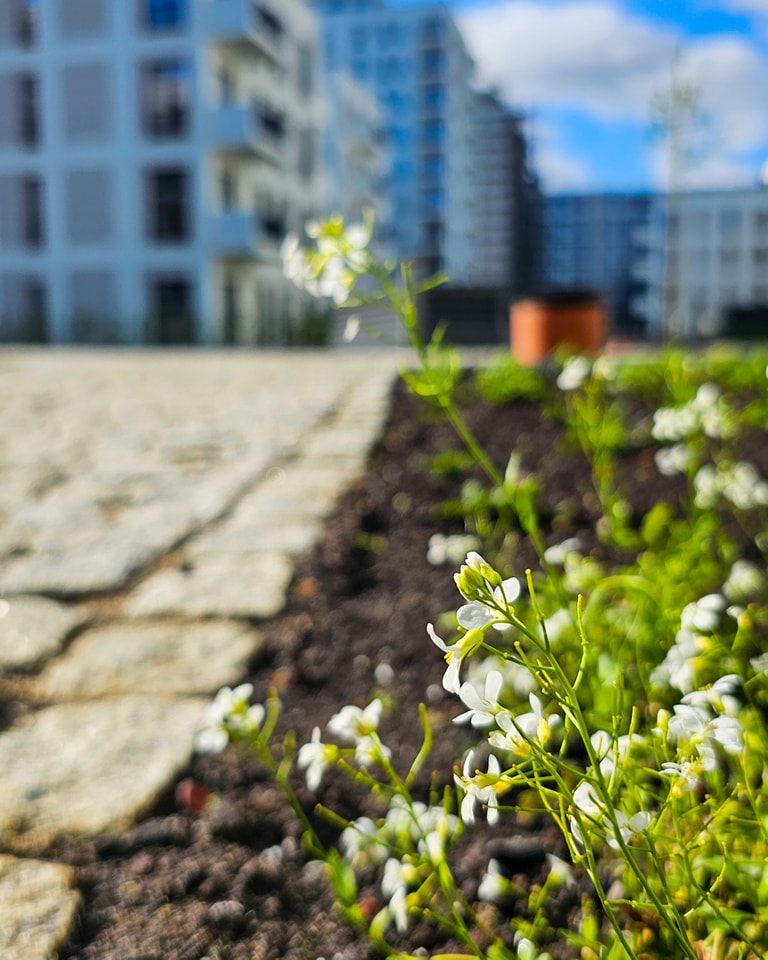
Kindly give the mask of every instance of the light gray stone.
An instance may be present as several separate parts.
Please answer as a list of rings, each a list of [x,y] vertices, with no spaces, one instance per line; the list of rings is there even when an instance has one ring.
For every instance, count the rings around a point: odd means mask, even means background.
[[[279,553],[299,557],[309,550],[319,537],[322,527],[320,521],[301,517],[285,517],[270,515],[267,522],[256,523],[252,520],[240,519],[239,513],[230,520],[190,540],[185,546],[185,554],[193,563],[207,554]]]
[[[86,615],[82,609],[68,607],[43,597],[18,596],[8,599],[7,613],[0,617],[0,670],[31,670],[60,651],[67,636],[72,630],[85,621]]]
[[[286,591],[292,575],[292,565],[288,555],[247,553],[203,554],[194,558],[186,569],[163,570],[145,580],[126,601],[125,612],[130,616],[142,617],[155,616],[182,616],[267,618],[276,615],[284,607]]]
[[[207,698],[178,699],[135,695],[81,703],[60,704],[43,709],[0,734],[0,831],[5,847],[17,853],[38,852],[60,835],[93,835],[109,829],[126,829],[157,802],[161,794],[188,763]]]
[[[0,855],[0,956],[5,960],[49,960],[69,936],[80,900],[79,894],[73,889],[74,871],[69,867],[59,864]]]
[[[214,694],[221,686],[233,684],[243,676],[250,661],[264,645],[262,633],[241,624],[222,621],[191,624],[178,622],[142,623],[123,622],[88,631],[76,640],[64,655],[52,662],[40,677],[38,685],[39,695],[46,700],[92,699],[129,693],[190,695],[195,694]]]

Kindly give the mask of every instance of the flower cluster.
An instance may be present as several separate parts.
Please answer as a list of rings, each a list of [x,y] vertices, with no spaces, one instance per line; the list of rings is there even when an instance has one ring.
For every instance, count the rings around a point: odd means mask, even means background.
[[[362,766],[377,765],[390,758],[391,752],[381,741],[377,733],[383,705],[380,699],[374,699],[364,709],[353,705],[346,705],[330,719],[326,730],[333,736],[352,747],[355,761]],[[299,768],[305,770],[308,788],[315,791],[320,785],[324,772],[335,764],[343,754],[338,746],[320,741],[320,728],[315,726],[310,741],[299,749],[297,763]]]
[[[713,509],[718,503],[719,499],[723,498],[739,510],[750,510],[768,505],[768,483],[760,475],[755,466],[742,460],[735,463],[721,462],[715,465],[708,464],[701,467],[694,477],[695,503],[700,509]]]
[[[250,705],[250,698],[253,693],[253,686],[247,682],[235,688],[225,687],[220,690],[213,701],[207,707],[204,715],[202,728],[196,735],[195,748],[198,753],[214,754],[219,753],[225,748],[231,739],[247,739],[260,729],[264,721],[266,713],[264,706],[260,704]]]
[[[303,248],[297,234],[287,234],[280,251],[285,275],[297,285],[315,297],[332,299],[336,307],[347,303],[359,278],[369,272],[373,263],[368,248],[371,238],[373,226],[371,217],[367,216],[361,224],[346,225],[341,216],[334,216],[323,222],[311,221],[306,226],[307,235],[316,242],[312,249]]]

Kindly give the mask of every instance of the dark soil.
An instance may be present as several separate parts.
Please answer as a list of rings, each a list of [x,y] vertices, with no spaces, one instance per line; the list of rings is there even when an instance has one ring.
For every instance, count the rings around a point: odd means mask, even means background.
[[[344,704],[365,705],[375,693],[389,705],[382,723],[383,740],[393,748],[395,765],[406,771],[422,740],[417,705],[427,700],[436,745],[430,763],[440,782],[451,783],[454,765],[477,738],[470,729],[450,723],[461,705],[441,692],[442,660],[426,633],[425,624],[459,605],[452,565],[433,567],[426,562],[427,542],[434,532],[462,532],[461,519],[448,517],[440,505],[456,498],[465,475],[438,475],[427,470],[430,456],[446,448],[461,449],[450,428],[435,411],[397,388],[387,429],[371,457],[367,474],[342,498],[315,550],[299,566],[284,613],[267,626],[270,652],[249,677],[259,701],[274,687],[283,701],[282,727],[294,729],[302,744]],[[59,960],[256,960],[260,958],[366,960],[373,955],[334,908],[323,867],[302,855],[299,826],[257,761],[233,746],[217,757],[199,757],[153,815],[127,833],[63,844],[49,855],[76,865],[83,902],[77,930]],[[549,543],[577,533],[588,544],[596,543],[593,528],[599,514],[585,459],[564,447],[562,427],[542,415],[538,404],[521,401],[500,408],[471,403],[467,414],[502,471],[513,448],[542,480]],[[490,855],[501,855],[511,873],[524,873],[528,881],[546,873],[544,851],[558,851],[558,837],[543,823],[516,824],[508,817],[494,832],[482,825],[465,832],[456,869],[464,893],[472,900]],[[315,799],[297,777],[296,786],[308,812],[317,800],[349,817],[376,812],[373,801],[352,791],[347,781],[328,776]],[[637,452],[626,457],[621,469],[634,479],[641,512],[659,496],[674,493],[670,480],[658,476],[651,456]],[[523,538],[504,543],[512,571],[519,573],[535,559]],[[430,954],[442,942],[426,925],[407,935],[409,950]],[[564,890],[562,903],[550,907],[564,927],[580,896]],[[498,908],[481,906],[484,921],[510,938],[508,923]],[[372,913],[380,907],[380,894],[372,884],[361,893],[362,907]],[[391,665],[395,679],[377,674],[380,664]],[[525,829],[529,842],[514,839]]]

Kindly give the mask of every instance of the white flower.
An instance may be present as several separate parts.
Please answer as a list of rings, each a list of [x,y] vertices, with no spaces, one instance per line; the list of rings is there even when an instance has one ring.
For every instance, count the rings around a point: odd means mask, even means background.
[[[484,695],[481,697],[472,683],[466,682],[462,683],[458,692],[459,697],[469,709],[453,719],[453,723],[462,723],[468,720],[473,727],[479,728],[489,726],[494,723],[495,716],[499,709],[498,698],[502,687],[503,679],[501,673],[496,670],[490,670],[485,679]]]
[[[699,417],[697,412],[690,404],[675,408],[659,408],[654,413],[651,434],[656,440],[676,442],[683,439],[696,431],[699,425]]]
[[[460,670],[463,660],[479,648],[483,641],[483,633],[479,630],[470,630],[461,637],[455,644],[447,645],[437,634],[431,622],[427,627],[428,634],[437,647],[443,651],[447,667],[443,677],[442,684],[447,691],[458,694],[460,689]]]
[[[551,853],[544,854],[550,870],[550,874],[559,880],[565,886],[569,888],[576,888],[577,882],[571,864]]]
[[[367,736],[359,739],[355,746],[355,760],[361,766],[366,766],[370,764],[378,764],[391,757],[391,752],[377,737]]]
[[[668,736],[674,742],[687,742],[702,736],[711,718],[709,711],[701,707],[679,704],[673,708],[673,713],[668,722]]]
[[[320,740],[320,728],[315,726],[312,733],[311,740],[299,749],[297,760],[297,767],[306,770],[306,780],[308,788],[314,792],[320,785],[324,771],[333,764],[338,756],[338,749],[333,745],[324,744]]]
[[[468,824],[475,823],[475,804],[479,803],[487,807],[487,819],[490,826],[497,823],[499,818],[498,805],[498,799],[495,786],[498,781],[501,770],[498,759],[492,754],[488,757],[487,774],[483,775],[477,770],[473,770],[474,752],[470,751],[465,761],[462,778],[454,776],[455,782],[465,791],[460,810],[462,821]]]
[[[721,714],[729,716],[737,716],[741,711],[741,702],[736,695],[741,688],[741,682],[739,676],[735,674],[727,674],[717,680],[709,687],[703,690],[692,691],[684,696],[681,701],[684,704],[696,707],[709,707]]]
[[[492,858],[489,861],[487,869],[478,887],[477,894],[479,900],[489,903],[498,903],[504,900],[507,894],[508,882],[501,872],[498,861]]]
[[[577,538],[573,537],[567,539],[561,543],[551,546],[545,550],[543,557],[544,561],[548,564],[556,566],[563,566],[567,557],[571,554],[579,554],[582,548],[581,541]]]
[[[344,343],[351,343],[358,335],[360,328],[360,318],[356,315],[351,315],[347,318],[342,335],[342,339]]]
[[[418,881],[418,872],[412,864],[390,857],[385,864],[381,885],[382,894],[389,900],[388,909],[399,932],[405,932],[408,925],[408,917],[407,900],[408,888]]]
[[[509,751],[521,758],[529,757],[531,751],[530,741],[534,740],[544,747],[551,738],[554,728],[560,725],[561,719],[558,715],[544,716],[542,703],[533,692],[529,697],[531,712],[514,717],[506,711],[498,712],[495,719],[502,731],[494,731],[489,737],[489,742],[492,746]]]
[[[348,827],[343,830],[339,841],[340,847],[346,858],[354,866],[361,866],[365,861],[374,864],[383,862],[388,857],[388,848],[380,839],[378,827],[369,817],[362,817],[350,823]]]
[[[695,456],[692,450],[683,443],[679,443],[670,447],[657,450],[655,454],[655,462],[659,473],[665,476],[672,476],[685,473],[694,463]]]
[[[439,566],[447,563],[458,564],[466,555],[468,550],[471,550],[479,545],[478,539],[473,535],[451,535],[435,534],[430,537],[428,544],[427,559],[432,566]]]
[[[580,388],[589,376],[592,368],[591,362],[586,357],[578,356],[567,360],[556,381],[558,388],[564,391],[570,391]]]
[[[687,604],[681,615],[681,627],[691,629],[704,633],[710,633],[716,629],[720,622],[720,616],[727,604],[725,599],[722,595],[713,593],[705,596],[693,603]]]
[[[215,754],[221,752],[228,744],[231,731],[245,735],[259,729],[265,717],[265,708],[261,705],[249,706],[249,699],[253,692],[253,685],[246,683],[233,689],[229,687],[221,688],[214,699],[206,708],[203,719],[203,727],[195,737],[195,750],[199,753]]]
[[[646,811],[641,811],[628,818],[621,810],[615,810],[614,812],[621,837],[627,844],[636,840],[638,835],[648,828],[652,819],[651,815]],[[609,835],[607,839],[608,845],[615,849],[620,849],[621,845],[612,823],[606,818],[606,825],[613,835]]]
[[[377,729],[382,710],[382,701],[377,698],[372,701],[363,709],[353,705],[345,706],[329,720],[327,727],[328,731],[342,741],[356,745],[370,737]]]
[[[668,761],[661,764],[660,774],[671,778],[673,782],[670,787],[670,794],[674,797],[678,797],[693,791],[699,785],[701,774],[701,764],[696,761],[685,760],[681,762]]]
[[[574,619],[572,615],[568,610],[561,608],[544,621],[544,627],[548,640],[553,643],[560,639],[564,634],[573,629],[574,623]]]
[[[731,601],[744,600],[756,593],[763,587],[763,575],[755,565],[743,559],[737,559],[734,563],[723,587],[723,594]]]
[[[496,630],[503,631],[509,629],[511,625],[504,621],[504,614],[491,604],[494,602],[504,610],[513,604],[520,594],[521,590],[520,581],[513,576],[502,581],[501,585],[493,589],[493,601],[475,600],[461,606],[457,612],[458,623],[466,630],[481,629],[491,623]]]

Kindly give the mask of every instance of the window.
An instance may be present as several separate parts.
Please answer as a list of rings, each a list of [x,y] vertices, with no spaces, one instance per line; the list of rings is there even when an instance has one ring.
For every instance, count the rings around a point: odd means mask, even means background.
[[[422,58],[422,65],[423,75],[427,78],[439,79],[443,73],[445,65],[445,59],[442,51],[432,51],[425,52]]]
[[[430,19],[423,22],[422,33],[422,41],[426,44],[436,44],[440,43],[443,37],[443,22],[437,19]]]
[[[22,144],[28,147],[33,147],[37,145],[39,138],[39,117],[37,105],[38,91],[38,85],[37,78],[31,74],[20,74],[18,80],[19,106],[19,137]]]
[[[237,337],[239,322],[237,296],[237,291],[235,283],[231,277],[227,277],[223,284],[222,291],[223,313],[223,323],[222,340],[225,345],[234,345],[237,341]]]
[[[65,65],[61,70],[62,100],[64,108],[62,118],[64,138],[71,143],[106,140],[113,131],[114,113],[112,109],[111,94],[112,71],[109,62],[79,63]]]
[[[183,242],[189,238],[190,231],[188,205],[189,177],[186,170],[178,168],[166,168],[149,172],[147,185],[148,217],[147,229],[149,237],[158,242]]]
[[[719,215],[719,224],[721,235],[724,240],[735,240],[739,232],[741,221],[741,214],[739,210],[726,209],[722,209]]]
[[[307,45],[302,44],[298,46],[297,56],[298,60],[297,83],[299,92],[302,96],[307,97],[311,95],[314,85],[314,62],[313,51],[311,47]]]
[[[754,217],[754,227],[757,238],[760,241],[768,241],[768,210],[760,210],[755,212]]]
[[[62,38],[67,39],[75,39],[85,37],[103,36],[109,31],[109,18],[106,0],[67,0],[59,5],[59,31]]]
[[[36,5],[34,0],[14,0],[12,8],[12,29],[15,42],[21,47],[30,48],[37,42],[38,32],[38,23]]]
[[[280,44],[284,37],[285,30],[282,22],[278,16],[273,13],[270,9],[261,6],[257,8],[257,13],[259,26],[269,37],[273,43]]]
[[[445,101],[445,90],[442,84],[431,84],[424,87],[423,101],[426,108],[436,111],[440,111]]]
[[[20,274],[16,272],[0,277],[0,290],[4,307],[4,322],[1,337],[3,341],[44,342],[48,339],[47,294],[44,280],[36,274]]]
[[[189,120],[190,86],[190,71],[185,60],[178,58],[169,58],[144,64],[141,68],[141,119],[144,133],[153,138],[174,138],[182,136],[187,132]]]
[[[299,131],[299,148],[298,169],[300,177],[304,180],[309,180],[313,176],[315,167],[315,140],[314,131],[308,127]]]
[[[143,0],[144,6],[144,12],[143,23],[146,28],[152,30],[161,30],[177,28],[185,24],[187,17],[187,0]]]
[[[26,245],[36,247],[42,246],[43,240],[42,197],[42,185],[40,179],[35,176],[25,176],[22,181],[22,203],[23,217],[21,226],[23,239]]]
[[[149,315],[146,334],[148,342],[169,345],[194,343],[196,338],[192,304],[192,284],[189,278],[183,275],[170,274],[150,277],[148,281],[148,303]]]
[[[257,111],[261,122],[262,129],[266,136],[274,141],[281,142],[285,135],[285,121],[284,116],[280,113],[267,106],[262,105],[257,107]]]
[[[222,173],[220,181],[221,206],[223,211],[230,211],[234,209],[236,205],[236,187],[235,180],[231,172],[227,170]]]

